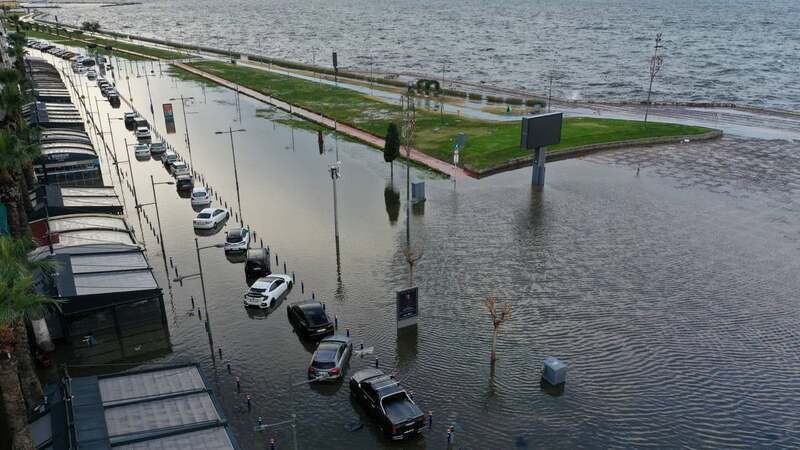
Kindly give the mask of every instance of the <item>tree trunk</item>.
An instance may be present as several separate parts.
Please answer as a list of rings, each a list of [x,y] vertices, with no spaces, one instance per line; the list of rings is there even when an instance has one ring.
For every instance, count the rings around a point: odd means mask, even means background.
[[[31,356],[27,330],[23,321],[19,320],[14,327],[15,351],[15,356],[17,360],[17,368],[21,387],[26,404],[29,411],[33,409],[39,402],[43,395],[42,387],[34,369],[33,360]]]
[[[7,327],[0,331],[0,391],[2,395],[2,402],[13,443],[13,450],[30,450],[34,448],[27,421],[28,415],[25,406],[17,372],[17,362],[13,351],[12,330]]]
[[[498,330],[498,326],[493,329],[492,338],[491,360],[492,364],[493,363],[495,362],[497,358],[496,353],[496,343]]]

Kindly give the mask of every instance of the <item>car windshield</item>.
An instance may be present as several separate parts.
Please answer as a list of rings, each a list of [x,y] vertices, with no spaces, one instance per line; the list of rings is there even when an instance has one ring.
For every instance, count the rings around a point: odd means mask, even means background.
[[[254,288],[250,288],[248,294],[255,295],[261,294],[262,293],[266,291],[266,289]]]
[[[207,196],[205,192],[193,192],[191,197],[200,198]]]
[[[327,323],[328,319],[322,308],[317,305],[303,309],[306,317],[311,325],[322,325]]]
[[[229,243],[236,243],[242,241],[242,236],[238,234],[230,233],[229,233],[226,240]]]
[[[200,213],[199,215],[198,213],[198,218],[202,219],[206,219],[211,217],[211,214],[209,213]]]

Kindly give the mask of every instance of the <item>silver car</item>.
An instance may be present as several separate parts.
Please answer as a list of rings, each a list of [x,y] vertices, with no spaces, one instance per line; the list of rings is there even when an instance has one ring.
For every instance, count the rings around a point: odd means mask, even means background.
[[[311,359],[308,370],[308,378],[313,380],[320,381],[335,380],[341,378],[352,354],[352,342],[351,338],[343,335],[334,335],[322,339],[319,344]]]

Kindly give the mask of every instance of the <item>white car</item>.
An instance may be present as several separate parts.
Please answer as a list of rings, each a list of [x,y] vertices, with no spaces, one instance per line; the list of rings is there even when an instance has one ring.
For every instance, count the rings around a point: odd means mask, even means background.
[[[148,144],[144,143],[139,143],[134,145],[134,152],[136,157],[149,157],[150,155],[150,148]]]
[[[167,168],[168,168],[168,170],[172,163],[177,162],[179,158],[178,159],[178,155],[174,152],[170,150],[171,151],[166,151],[162,157],[162,161]]]
[[[195,229],[214,229],[228,218],[229,214],[227,210],[222,208],[204,208],[193,221],[193,225]]]
[[[250,231],[246,228],[234,228],[227,232],[224,247],[224,252],[244,252],[249,248],[250,238]]]
[[[142,140],[150,140],[151,136],[149,128],[141,126],[136,128],[136,135],[137,139]]]
[[[170,165],[170,170],[174,176],[189,175],[189,167],[185,162],[181,161],[176,161]]]
[[[260,278],[253,284],[245,295],[243,301],[245,306],[257,307],[264,309],[273,307],[287,294],[293,283],[292,278],[284,274],[270,274],[272,275]]]
[[[195,187],[192,192],[191,197],[191,204],[199,206],[202,205],[209,205],[212,201],[211,196],[207,190],[203,187]]]

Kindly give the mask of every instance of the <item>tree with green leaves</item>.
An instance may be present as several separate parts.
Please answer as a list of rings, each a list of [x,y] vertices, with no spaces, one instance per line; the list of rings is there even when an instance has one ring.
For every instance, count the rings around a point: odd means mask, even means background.
[[[96,32],[100,31],[101,27],[101,25],[96,21],[84,21],[81,25],[81,30],[86,31],[92,32]]]
[[[8,421],[14,449],[33,449],[28,423],[29,412],[41,401],[42,395],[41,385],[34,371],[25,324],[26,320],[39,319],[51,308],[58,307],[58,301],[36,292],[35,285],[36,277],[47,276],[55,269],[49,260],[32,260],[27,257],[34,246],[33,242],[27,239],[18,239],[7,236],[0,236],[0,392],[2,392],[2,404]]]
[[[393,121],[388,127],[383,152],[384,161],[390,163],[391,177],[393,180],[393,161],[400,155],[400,139],[398,127]]]

